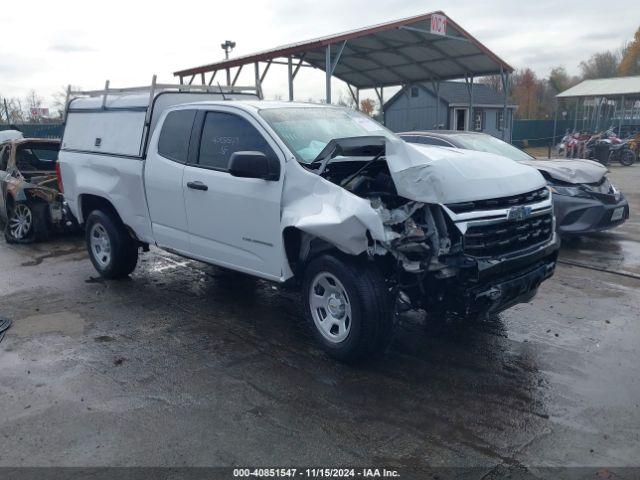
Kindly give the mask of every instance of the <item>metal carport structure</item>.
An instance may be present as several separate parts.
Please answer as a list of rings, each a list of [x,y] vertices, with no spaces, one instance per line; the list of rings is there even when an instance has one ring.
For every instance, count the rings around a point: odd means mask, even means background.
[[[294,80],[302,66],[324,70],[326,78],[326,102],[331,104],[331,78],[335,77],[345,82],[356,104],[359,105],[359,94],[361,89],[374,89],[382,106],[384,102],[384,87],[405,85],[427,81],[432,82],[437,93],[440,80],[465,79],[469,95],[469,117],[473,119],[473,81],[476,76],[501,75],[505,100],[504,105],[505,120],[510,76],[514,69],[441,11],[437,11],[307,41],[287,45],[260,52],[174,72],[182,84],[196,82],[211,86],[219,72],[225,72],[227,84],[233,86],[245,65],[254,64],[255,86],[262,95],[262,84],[271,64],[287,65],[289,101],[294,99]]]
[[[556,109],[554,127],[554,142],[555,144],[558,103],[562,101],[567,102],[574,101],[574,130],[584,130],[599,131],[601,126],[606,128],[617,122],[618,135],[622,134],[623,124],[632,125],[640,125],[640,76],[620,77],[586,80],[556,95]],[[582,117],[579,125],[580,112]]]

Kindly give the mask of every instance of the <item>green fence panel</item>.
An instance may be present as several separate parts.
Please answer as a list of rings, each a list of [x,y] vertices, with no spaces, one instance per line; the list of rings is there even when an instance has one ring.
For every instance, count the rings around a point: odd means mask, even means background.
[[[5,125],[7,124],[0,125],[0,130],[16,129],[22,132],[25,138],[44,138],[61,139],[63,132],[64,125],[60,123],[52,124],[23,124]]]

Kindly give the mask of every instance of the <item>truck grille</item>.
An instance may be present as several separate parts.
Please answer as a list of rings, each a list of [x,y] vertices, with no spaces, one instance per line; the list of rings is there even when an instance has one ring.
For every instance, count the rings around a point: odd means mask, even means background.
[[[523,194],[506,197],[451,204],[446,205],[450,210],[457,214],[478,210],[491,210],[507,208],[520,205],[526,205],[539,202],[545,200],[549,195],[548,187],[544,187],[537,190]]]
[[[505,221],[498,223],[471,225],[464,236],[464,250],[466,254],[477,257],[491,256],[507,254],[547,242],[551,239],[553,226],[552,215],[548,213],[519,221]]]

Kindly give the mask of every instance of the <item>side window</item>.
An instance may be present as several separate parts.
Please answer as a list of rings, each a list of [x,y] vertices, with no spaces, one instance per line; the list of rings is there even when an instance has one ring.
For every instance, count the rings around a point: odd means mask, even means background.
[[[0,154],[0,170],[2,171],[6,171],[8,166],[8,162],[10,154],[11,148],[7,145],[2,151]]]
[[[227,171],[230,158],[233,153],[240,151],[259,151],[270,157],[277,157],[262,135],[245,119],[233,114],[217,112],[208,112],[205,118],[199,153],[199,165]]]
[[[451,147],[451,145],[447,142],[443,140],[436,138],[423,136],[425,137],[419,137],[418,142],[418,143],[430,145],[449,147]]]
[[[163,124],[158,143],[158,153],[162,156],[171,160],[182,163],[186,163],[188,155],[188,151],[192,128],[196,112],[195,110],[178,110],[169,113],[166,118]]]

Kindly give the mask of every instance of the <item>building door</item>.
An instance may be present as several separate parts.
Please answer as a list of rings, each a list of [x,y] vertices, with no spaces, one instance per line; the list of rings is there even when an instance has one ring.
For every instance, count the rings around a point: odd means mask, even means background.
[[[463,131],[467,130],[468,121],[467,116],[467,109],[454,109],[455,130],[459,131]]]

